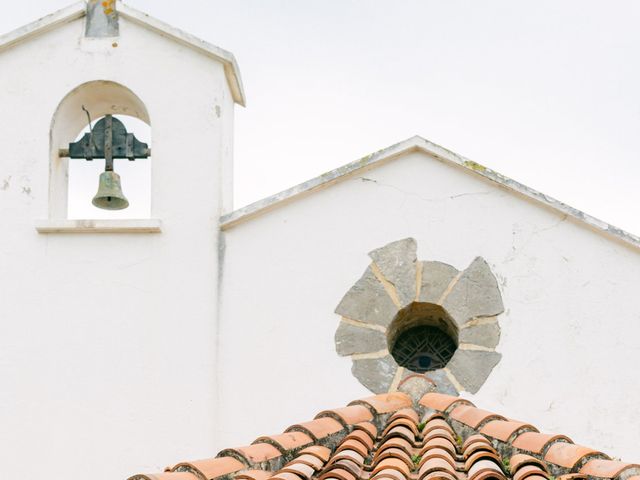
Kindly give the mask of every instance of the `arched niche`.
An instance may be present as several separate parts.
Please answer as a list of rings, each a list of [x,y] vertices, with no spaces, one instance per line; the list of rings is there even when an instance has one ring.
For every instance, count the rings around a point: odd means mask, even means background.
[[[108,114],[131,116],[151,125],[148,111],[141,99],[128,88],[115,82],[103,80],[98,80],[85,83],[75,88],[65,96],[58,106],[52,120],[50,132],[50,164],[49,203],[49,218],[54,219],[67,219],[68,193],[68,182],[69,158],[60,158],[59,149],[68,147],[69,143],[74,141],[78,135],[89,123],[86,114],[82,108],[83,104],[91,113],[92,120],[96,120]]]

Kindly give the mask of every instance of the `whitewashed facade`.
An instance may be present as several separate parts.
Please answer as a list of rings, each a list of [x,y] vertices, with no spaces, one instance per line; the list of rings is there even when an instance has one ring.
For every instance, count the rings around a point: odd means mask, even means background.
[[[500,361],[476,395],[465,394],[477,404],[552,430],[568,432],[577,443],[592,444],[623,458],[640,458],[634,426],[640,424],[637,402],[640,310],[635,293],[640,274],[639,240],[417,137],[242,210],[232,211],[233,109],[245,101],[234,56],[118,3],[120,33],[117,38],[85,38],[85,2],[0,38],[0,144],[4,153],[0,165],[0,301],[3,311],[0,333],[0,461],[10,478],[35,478],[45,468],[68,479],[114,479],[140,471],[158,471],[174,460],[212,456],[225,446],[247,444],[257,435],[280,430],[321,410],[368,394],[351,373],[351,360],[337,356],[333,337],[340,318],[333,309],[369,263],[366,252],[406,237],[417,239],[419,259],[443,261],[462,270],[477,256],[485,258],[498,280],[505,311],[501,316]],[[152,218],[135,220],[66,220],[66,161],[57,155],[86,125],[80,105],[91,106],[94,115],[130,114],[152,125]]]

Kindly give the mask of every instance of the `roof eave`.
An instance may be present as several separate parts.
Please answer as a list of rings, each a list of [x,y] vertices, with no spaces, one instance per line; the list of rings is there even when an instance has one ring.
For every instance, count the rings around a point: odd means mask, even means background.
[[[28,24],[0,36],[0,52],[12,47],[26,40],[34,37],[51,30],[59,26],[77,19],[84,17],[86,13],[86,5],[85,1],[80,1],[48,15]]]
[[[421,151],[448,163],[453,164],[556,211],[636,248],[640,248],[640,237],[612,225],[566,204],[484,166],[433,143],[419,136],[415,136],[393,145],[271,196],[255,202],[222,216],[220,220],[221,229],[226,230],[252,219],[304,196],[323,189],[357,174],[376,167],[412,151]]]
[[[172,39],[222,63],[224,67],[225,74],[234,102],[242,106],[246,106],[246,99],[238,65],[232,53],[220,48],[135,9],[126,5],[119,0],[117,4],[118,14],[128,20]],[[35,37],[71,21],[82,18],[86,15],[86,1],[79,1],[63,9],[57,11],[40,19],[0,36],[0,52],[10,48],[22,42]]]

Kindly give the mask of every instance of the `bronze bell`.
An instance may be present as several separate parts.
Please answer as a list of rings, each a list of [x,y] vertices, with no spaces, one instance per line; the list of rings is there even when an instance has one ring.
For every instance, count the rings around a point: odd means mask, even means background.
[[[98,191],[92,200],[92,204],[98,208],[109,210],[118,210],[125,209],[129,206],[129,202],[122,192],[120,176],[113,171],[108,170],[100,174]]]

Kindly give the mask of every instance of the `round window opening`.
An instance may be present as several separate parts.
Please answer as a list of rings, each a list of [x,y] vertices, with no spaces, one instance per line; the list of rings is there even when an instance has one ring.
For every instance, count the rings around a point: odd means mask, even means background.
[[[399,312],[390,325],[387,338],[391,354],[399,366],[406,368],[417,373],[423,373],[443,368],[453,356],[458,346],[458,330],[449,314],[439,305],[427,303],[414,302]]]

